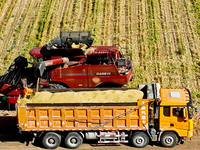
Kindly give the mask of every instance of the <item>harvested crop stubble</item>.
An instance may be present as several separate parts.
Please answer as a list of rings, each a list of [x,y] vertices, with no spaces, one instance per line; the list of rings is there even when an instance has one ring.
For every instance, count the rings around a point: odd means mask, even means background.
[[[138,90],[134,90],[130,89],[131,90],[127,90],[123,91],[117,90],[97,91],[90,91],[72,92],[68,92],[52,93],[44,91],[45,92],[38,92],[29,99],[22,99],[20,103],[126,103],[137,102],[137,100],[142,98],[144,93]]]

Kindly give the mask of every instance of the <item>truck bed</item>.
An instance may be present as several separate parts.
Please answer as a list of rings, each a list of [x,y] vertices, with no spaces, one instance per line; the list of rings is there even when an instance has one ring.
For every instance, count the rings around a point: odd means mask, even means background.
[[[118,104],[96,104],[93,105],[89,104],[80,105],[68,104],[18,104],[17,109],[18,122],[19,126],[22,131],[49,131],[54,130],[58,131],[77,130],[83,131],[86,130],[145,130],[144,126],[148,121],[148,103],[144,105],[148,100],[140,101],[140,104],[136,103]],[[143,104],[140,108],[139,106]]]

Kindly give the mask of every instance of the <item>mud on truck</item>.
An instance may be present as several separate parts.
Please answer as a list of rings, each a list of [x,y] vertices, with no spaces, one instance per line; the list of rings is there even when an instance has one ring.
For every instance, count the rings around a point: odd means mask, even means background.
[[[17,100],[20,93],[27,89],[27,87],[35,88],[37,80],[37,78],[40,78],[39,85],[40,88],[51,88],[55,89],[76,88],[84,88],[107,87],[121,87],[126,84],[130,81],[132,77],[133,71],[132,65],[130,60],[124,57],[117,47],[113,46],[92,46],[94,39],[90,37],[90,32],[88,31],[78,32],[80,31],[64,31],[60,33],[60,36],[51,40],[47,44],[42,47],[33,48],[29,53],[33,58],[33,62],[29,63],[33,66],[28,68],[28,63],[27,59],[21,56],[17,57],[4,75],[0,79],[0,93],[5,95],[8,103],[16,103]]]

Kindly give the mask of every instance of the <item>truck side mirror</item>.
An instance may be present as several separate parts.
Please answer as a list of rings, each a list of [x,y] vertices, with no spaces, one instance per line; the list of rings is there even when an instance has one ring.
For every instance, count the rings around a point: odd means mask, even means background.
[[[199,108],[197,108],[199,107],[195,108],[195,112],[199,112]]]

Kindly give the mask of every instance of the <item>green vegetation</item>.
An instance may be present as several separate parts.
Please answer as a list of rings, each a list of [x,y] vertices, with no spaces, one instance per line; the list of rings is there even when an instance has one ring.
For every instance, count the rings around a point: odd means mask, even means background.
[[[128,49],[127,53],[132,54],[134,69],[134,79],[128,86],[135,87],[140,83],[145,83],[153,81],[161,83],[161,86],[165,88],[179,88],[186,87],[194,91],[200,90],[200,41],[199,37],[200,33],[200,0],[181,1],[167,0],[137,0],[133,1],[129,0],[124,1],[116,0],[66,0],[55,0],[27,1],[14,0],[12,1],[0,0],[0,50],[1,54],[0,58],[0,73],[2,74],[12,61],[16,57],[20,54],[30,59],[29,52],[31,49],[47,43],[49,40],[58,36],[61,30],[90,30],[95,41],[93,45],[114,45]],[[123,50],[125,53],[127,50]]]
[[[40,14],[40,19],[38,23],[37,31],[36,38],[36,40],[37,38],[40,42],[42,34],[46,23],[47,23],[47,17],[49,13],[49,10],[51,6],[51,2],[53,1],[49,0],[45,0],[45,2],[43,6],[41,16]]]
[[[197,25],[196,30],[197,28],[197,32],[200,36],[200,0],[191,0],[193,7],[193,12],[194,12],[197,19]]]
[[[199,107],[200,107],[200,91],[197,91],[195,90],[191,92],[192,99],[194,104],[194,106]]]

